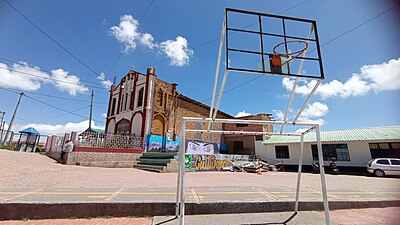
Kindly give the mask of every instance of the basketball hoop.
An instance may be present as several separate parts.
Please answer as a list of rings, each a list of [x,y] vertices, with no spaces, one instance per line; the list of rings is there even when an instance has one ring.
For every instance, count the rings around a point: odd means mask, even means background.
[[[306,41],[300,40],[288,40],[290,41],[285,41],[278,44],[273,48],[273,54],[271,60],[272,65],[276,67],[281,67],[294,59],[300,55],[308,48],[308,44]],[[288,53],[278,52],[275,50],[279,47],[284,44],[288,44],[286,43],[303,43],[304,45],[305,46],[301,49],[297,51]],[[291,56],[291,58],[282,64],[281,60],[281,56],[287,56],[285,57]]]

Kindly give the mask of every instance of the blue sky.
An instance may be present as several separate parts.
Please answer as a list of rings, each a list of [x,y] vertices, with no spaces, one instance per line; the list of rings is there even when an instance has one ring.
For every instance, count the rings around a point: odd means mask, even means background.
[[[302,118],[303,121],[318,121],[323,124],[322,129],[328,130],[400,124],[400,25],[400,7],[397,0],[374,0],[320,1],[315,0],[265,1],[222,1],[218,0],[192,1],[177,0],[131,1],[18,1],[6,0],[66,49],[85,64],[81,63],[48,38],[7,4],[1,0],[0,5],[0,71],[0,88],[29,91],[26,95],[47,104],[41,103],[30,98],[23,97],[15,122],[15,130],[33,124],[43,133],[59,132],[70,129],[81,129],[87,125],[86,118],[89,113],[88,102],[94,85],[95,101],[93,114],[96,126],[104,126],[105,119],[102,115],[107,111],[108,93],[98,76],[104,74],[105,79],[111,80],[117,75],[117,82],[133,67],[144,74],[147,67],[155,67],[159,78],[171,83],[178,83],[178,90],[185,95],[210,105],[223,17],[225,7],[311,19],[317,21],[325,74],[325,79],[317,94],[313,97]],[[239,87],[223,95],[220,109],[232,115],[242,112],[254,114],[261,113],[272,113],[277,120],[285,110],[289,99],[291,80],[276,76],[266,75],[242,86],[258,75],[241,73],[230,73],[225,90]],[[6,111],[6,121],[9,121],[19,95],[0,89],[0,111]],[[311,84],[307,80],[301,82],[294,100],[290,117],[301,107]],[[75,112],[74,116],[48,105]],[[38,77],[15,73],[12,69],[32,74]],[[48,97],[43,95],[50,95],[73,100]],[[119,56],[118,62],[111,68]],[[124,21],[127,29],[123,30]]]

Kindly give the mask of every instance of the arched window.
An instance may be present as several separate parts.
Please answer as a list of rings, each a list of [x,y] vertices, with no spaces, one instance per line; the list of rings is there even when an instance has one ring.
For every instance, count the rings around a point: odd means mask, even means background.
[[[123,119],[117,123],[117,128],[116,133],[123,134],[129,134],[130,124],[129,120]]]
[[[137,107],[139,107],[143,106],[143,100],[144,88],[143,87],[139,90],[138,94],[137,105]]]

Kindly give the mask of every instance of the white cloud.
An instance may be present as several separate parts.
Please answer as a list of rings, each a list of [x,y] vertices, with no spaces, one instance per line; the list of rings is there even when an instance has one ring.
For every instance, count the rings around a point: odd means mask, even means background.
[[[328,83],[322,83],[317,90],[316,94],[320,95],[322,99],[325,99],[333,97],[337,97],[346,98],[366,95],[370,91],[377,93],[381,91],[398,90],[400,89],[400,58],[390,60],[381,64],[367,65],[362,66],[359,73],[353,73],[351,77],[347,81],[343,83],[337,80],[333,80]],[[309,94],[316,83],[315,79],[309,82],[302,79],[296,89],[296,93],[304,95]],[[294,79],[284,78],[283,77],[282,84],[287,90],[291,90],[294,83]]]
[[[55,79],[56,79],[53,83],[59,90],[68,92],[69,94],[74,96],[78,93],[84,93],[88,91],[88,88],[83,85],[80,81],[79,77],[75,76],[76,75],[69,74],[69,72],[62,69],[58,69],[56,70],[52,70],[51,72],[53,76],[51,76]],[[62,81],[64,82],[59,82]]]
[[[325,115],[329,112],[329,109],[327,105],[323,103],[318,102],[314,102],[314,103],[308,105],[306,109],[303,111],[302,116],[309,117],[321,117]]]
[[[308,130],[310,128],[300,128],[296,130],[295,133],[302,133]]]
[[[144,45],[145,46],[146,46],[151,49],[153,49],[153,48],[158,46],[155,42],[154,44],[154,39],[152,35],[148,33],[143,34],[140,38],[140,43]]]
[[[129,15],[125,15],[120,17],[120,22],[118,26],[111,26],[110,31],[111,35],[115,37],[119,41],[125,45],[124,53],[131,49],[135,49],[138,43],[150,49],[158,48],[161,52],[166,54],[167,57],[171,60],[170,64],[174,66],[183,66],[189,64],[190,58],[193,54],[193,50],[188,48],[188,43],[187,39],[181,36],[177,36],[175,40],[168,40],[164,41],[159,44],[156,43],[152,34],[148,33],[141,33],[139,30],[139,22],[133,16]]]
[[[274,112],[275,116],[276,119],[280,121],[282,121],[284,119],[284,115],[286,115],[280,110],[279,110],[273,109],[275,110],[271,110]]]
[[[120,17],[120,21],[119,26],[114,26],[110,27],[111,33],[119,42],[125,44],[125,51],[136,48],[136,41],[140,38],[141,34],[138,30],[139,22],[130,15],[125,15]]]
[[[240,111],[242,112],[238,112],[236,116],[235,114],[235,117],[243,117],[253,115],[250,113],[248,113],[244,111]]]
[[[326,121],[321,118],[318,118],[324,116],[329,112],[329,108],[326,104],[318,102],[315,102],[311,104],[308,104],[306,108],[298,119],[298,122],[315,123],[321,124],[322,125],[326,123]],[[275,109],[271,111],[275,112],[274,113],[276,119],[277,117],[277,120],[283,121],[285,113],[280,110]],[[296,114],[293,109],[290,109],[288,115],[287,121],[291,121],[295,118]]]
[[[102,117],[107,118],[107,113],[102,113],[101,115]]]
[[[8,67],[6,64],[0,63],[0,87],[11,88],[20,90],[25,91],[34,91],[39,90],[44,83],[53,84],[57,88],[62,91],[67,91],[70,95],[74,95],[74,96],[78,93],[83,93],[89,90],[80,82],[79,77],[69,74],[69,72],[62,69],[61,68],[51,71],[51,75],[45,72],[41,71],[39,67],[35,66],[32,66],[25,62],[21,61],[21,62],[13,64],[13,67]]]
[[[10,69],[5,63],[0,63],[0,87],[9,88],[28,91],[35,91],[41,88],[41,84],[49,81],[45,79],[51,77],[47,73],[40,71],[39,67],[30,66],[25,62],[20,62],[19,64],[15,63]],[[23,73],[33,74],[33,76],[29,76]]]
[[[191,56],[193,55],[193,50],[188,48],[188,42],[185,37],[178,36],[175,41],[172,40],[168,40],[160,43],[160,47],[161,51],[165,53],[171,60],[170,64],[174,66],[183,66],[188,64]]]
[[[96,78],[101,81],[101,83],[103,86],[104,87],[108,89],[110,89],[112,84],[113,83],[109,80],[105,79],[105,75],[103,72]]]
[[[62,135],[67,132],[70,132],[75,131],[79,133],[80,133],[87,129],[88,127],[89,120],[85,120],[77,123],[69,122],[65,124],[55,125],[36,123],[27,124],[23,125],[17,125],[12,129],[17,131],[25,129],[29,127],[32,127],[36,129],[40,134],[47,135]],[[103,129],[105,128],[101,126],[97,126],[92,120],[92,128],[99,129]]]

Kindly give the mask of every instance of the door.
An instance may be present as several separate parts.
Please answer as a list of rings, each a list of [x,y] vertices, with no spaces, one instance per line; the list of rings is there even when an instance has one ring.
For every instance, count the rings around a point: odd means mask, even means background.
[[[400,159],[390,159],[391,163],[391,171],[392,175],[400,175]]]

